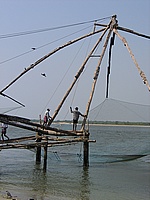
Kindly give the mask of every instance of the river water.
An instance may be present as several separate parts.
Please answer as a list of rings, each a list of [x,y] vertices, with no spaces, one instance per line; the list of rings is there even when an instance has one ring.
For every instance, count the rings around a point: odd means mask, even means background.
[[[120,126],[90,126],[90,139],[95,139],[97,143],[90,143],[90,164],[89,168],[84,168],[82,164],[83,163],[82,150],[82,144],[71,145],[49,148],[48,153],[48,164],[46,173],[43,170],[43,157],[40,165],[35,163],[36,155],[34,150],[14,149],[4,150],[0,151],[0,198],[5,197],[7,190],[11,193],[14,198],[22,200],[34,199],[35,200],[150,200],[150,127]],[[10,138],[19,137],[29,135],[34,135],[31,132],[12,127],[9,127],[8,134]],[[71,129],[70,125],[64,125],[60,128],[64,128]],[[138,158],[136,157],[144,155],[144,157]]]

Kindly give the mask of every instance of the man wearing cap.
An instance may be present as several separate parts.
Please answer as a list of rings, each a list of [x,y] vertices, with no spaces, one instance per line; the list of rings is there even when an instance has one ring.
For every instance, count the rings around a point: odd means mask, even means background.
[[[72,107],[70,107],[71,114],[72,112],[73,114],[73,131],[76,131],[78,120],[80,115],[83,117],[85,117],[83,114],[78,111],[78,107],[77,106],[73,112]]]

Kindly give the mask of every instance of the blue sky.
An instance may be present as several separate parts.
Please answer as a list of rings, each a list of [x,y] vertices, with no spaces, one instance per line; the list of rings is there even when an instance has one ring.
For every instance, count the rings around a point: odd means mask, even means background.
[[[0,0],[0,36],[10,34],[56,27],[57,27],[109,17],[116,14],[120,26],[132,29],[142,34],[150,35],[150,0],[107,0],[103,1],[99,0],[11,0]],[[92,39],[88,39],[57,53],[26,74],[13,85],[4,92],[27,106],[18,110],[14,114],[30,118],[38,118],[39,114],[43,114],[48,106],[51,110],[51,114],[53,114],[62,97],[67,90],[80,66],[84,60],[89,49],[95,43],[96,39],[92,37]],[[43,56],[59,46],[84,34],[91,32],[93,28],[93,23],[88,23],[84,25],[48,31],[16,37],[0,38],[1,45],[0,46],[0,89],[2,89],[12,80],[27,67]],[[110,82],[109,97],[114,99],[141,104],[150,104],[150,93],[147,88],[143,83],[133,62],[127,50],[122,43],[116,36],[115,45],[113,48]],[[90,79],[93,75],[93,71],[96,61],[91,61],[90,66],[83,75],[83,80],[79,81],[78,85],[73,91],[63,107],[62,112],[58,115],[58,119],[67,119],[72,116],[68,111],[70,106],[78,106],[83,113],[84,113],[88,99],[89,93],[91,89],[91,85]],[[134,54],[137,61],[141,68],[145,73],[150,84],[150,44],[148,39],[135,36],[131,34],[120,31],[118,32],[125,38]],[[101,68],[100,76],[97,84],[95,96],[92,105],[93,108],[105,99],[106,77],[106,70],[108,63],[108,49],[107,50]],[[0,95],[0,108],[14,107],[19,105]],[[105,24],[109,23],[110,18],[100,22]],[[46,73],[47,77],[42,77],[40,73]],[[33,46],[36,50],[32,50]],[[99,54],[102,52],[100,48]]]

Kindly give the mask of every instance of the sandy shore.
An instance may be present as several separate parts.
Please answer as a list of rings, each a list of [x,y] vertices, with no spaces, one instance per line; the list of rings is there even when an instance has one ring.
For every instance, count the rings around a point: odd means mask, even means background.
[[[0,200],[6,200],[8,198],[1,196],[0,195]]]

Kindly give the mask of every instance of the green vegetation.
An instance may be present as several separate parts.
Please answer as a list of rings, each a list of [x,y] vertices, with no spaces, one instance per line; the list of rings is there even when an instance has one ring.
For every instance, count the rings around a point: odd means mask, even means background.
[[[150,126],[150,122],[132,122],[126,121],[128,122],[118,121],[90,121],[87,123],[95,125],[130,125],[145,126]],[[72,122],[72,120],[58,120],[54,122],[57,123],[66,123],[71,124]],[[39,122],[39,120],[34,119],[31,121]],[[82,124],[82,121],[79,121],[79,124]]]
[[[89,121],[89,124],[91,124],[95,125],[93,124],[98,125],[133,125],[146,126],[150,126],[150,122],[132,122],[126,121],[128,122],[116,121]],[[59,120],[54,122],[65,123],[72,123],[72,121],[68,120],[63,121]],[[81,122],[83,121],[79,121],[79,124],[83,123]]]

